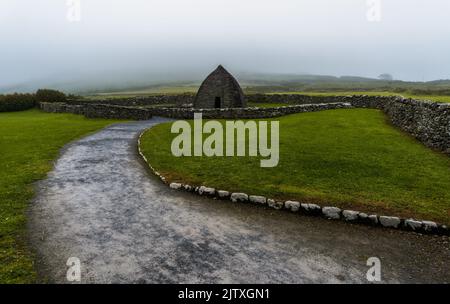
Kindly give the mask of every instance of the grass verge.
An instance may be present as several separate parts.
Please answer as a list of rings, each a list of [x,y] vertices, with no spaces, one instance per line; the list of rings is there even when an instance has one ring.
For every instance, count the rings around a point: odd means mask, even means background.
[[[45,177],[47,172],[52,168],[52,162],[58,155],[60,149],[67,143],[86,134],[102,128],[114,122],[113,120],[93,119],[87,119],[81,116],[70,114],[56,114],[44,113],[37,110],[30,110],[21,112],[7,113],[0,113],[0,283],[31,283],[36,281],[36,275],[31,254],[26,244],[26,211],[28,203],[33,196],[33,183]]]
[[[343,109],[309,113],[295,114],[275,119],[280,121],[280,162],[276,168],[260,168],[259,157],[186,157],[176,158],[171,153],[171,141],[177,135],[170,132],[171,123],[158,125],[146,132],[142,138],[141,147],[144,153],[154,167],[171,181],[178,181],[196,185],[206,185],[220,189],[257,194],[279,199],[294,199],[302,201],[336,206],[381,214],[392,214],[420,219],[434,220],[446,224],[450,224],[450,158],[441,154],[430,150],[408,135],[389,125],[383,113],[372,109]]]

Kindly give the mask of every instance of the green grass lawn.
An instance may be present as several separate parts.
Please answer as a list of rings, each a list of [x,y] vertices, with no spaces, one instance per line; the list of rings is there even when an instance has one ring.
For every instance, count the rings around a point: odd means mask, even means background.
[[[113,120],[87,119],[81,116],[70,114],[56,114],[44,113],[37,110],[9,113],[0,113],[0,283],[24,283],[35,282],[36,278],[32,256],[26,245],[26,211],[28,203],[33,196],[33,183],[45,177],[47,172],[52,168],[52,160],[57,158],[59,149],[69,142],[84,135],[102,128],[114,122]]]
[[[143,137],[141,146],[144,153],[154,167],[171,181],[179,181],[197,185],[206,185],[220,189],[243,192],[281,199],[295,199],[306,202],[314,202],[323,205],[336,205],[340,207],[381,214],[392,214],[420,219],[435,220],[442,223],[450,224],[450,158],[427,148],[414,139],[390,125],[381,111],[370,109],[343,109],[291,115],[279,118],[280,124],[280,160],[278,166],[273,168],[260,168],[259,157],[173,157],[170,150],[171,140],[177,135],[170,133],[170,123],[159,125],[147,131]]]

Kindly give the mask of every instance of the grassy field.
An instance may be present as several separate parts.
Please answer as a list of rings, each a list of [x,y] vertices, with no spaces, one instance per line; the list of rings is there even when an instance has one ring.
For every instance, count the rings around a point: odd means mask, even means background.
[[[258,157],[187,157],[177,158],[172,156],[170,146],[175,134],[170,133],[170,123],[159,125],[146,132],[142,141],[142,150],[153,166],[172,181],[180,181],[196,185],[204,184],[219,189],[245,192],[249,194],[259,194],[278,199],[294,199],[326,205],[333,205],[381,214],[393,214],[421,219],[435,220],[442,223],[450,224],[450,159],[446,156],[432,151],[425,147],[414,139],[389,125],[383,113],[373,109],[347,109],[290,115],[278,119],[280,123],[280,162],[276,168],[260,168]]]
[[[75,139],[115,122],[111,120],[87,119],[81,116],[69,114],[54,114],[44,113],[37,110],[9,113],[0,113],[0,283],[24,283],[35,282],[36,278],[32,256],[26,246],[25,236],[26,222],[25,213],[29,202],[33,195],[33,188],[32,183],[44,178],[46,174],[52,167],[51,161],[57,157],[59,149],[69,142]]]
[[[289,92],[269,93],[272,94],[300,94],[314,96],[336,96],[357,95],[380,96],[403,96],[407,98],[412,98],[422,100],[429,100],[437,102],[450,102],[450,96],[444,95],[418,95],[406,93],[399,93],[380,91],[355,91],[335,92],[332,91],[328,92]]]

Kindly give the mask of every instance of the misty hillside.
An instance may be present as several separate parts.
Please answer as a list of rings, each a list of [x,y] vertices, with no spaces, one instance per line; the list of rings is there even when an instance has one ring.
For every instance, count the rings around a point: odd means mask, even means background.
[[[338,77],[323,75],[244,75],[238,79],[246,85],[246,91],[265,92],[305,91],[379,91],[402,92],[408,92],[416,94],[427,94],[450,95],[450,80],[439,80],[427,82],[409,82],[398,80],[383,80],[372,78],[353,76],[344,76]]]
[[[450,80],[438,80],[426,82],[409,82],[398,80],[382,80],[373,78],[354,76],[340,76],[300,74],[252,73],[245,72],[234,74],[246,92],[257,92],[316,91],[379,91],[408,92],[418,94],[433,94],[450,95]],[[131,91],[144,91],[164,86],[165,87],[198,87],[206,76],[200,72],[180,73],[182,74],[168,73],[135,72],[137,73],[111,73],[107,76],[101,75],[93,75],[79,79],[70,79],[62,77],[57,81],[53,80],[32,81],[9,87],[0,87],[0,93],[23,92],[32,92],[40,88],[49,88],[82,95],[104,93]]]

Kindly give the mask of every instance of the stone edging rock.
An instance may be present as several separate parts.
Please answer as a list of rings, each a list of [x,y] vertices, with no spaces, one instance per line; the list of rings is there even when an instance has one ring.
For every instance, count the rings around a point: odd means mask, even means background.
[[[266,196],[251,195],[223,190],[216,190],[215,188],[204,186],[197,186],[173,182],[169,183],[166,178],[153,167],[142,152],[141,147],[141,137],[149,128],[140,133],[138,140],[138,152],[140,156],[145,162],[153,173],[164,183],[172,189],[181,190],[216,199],[225,200],[229,200],[233,202],[248,203],[265,206],[277,210],[287,210],[291,212],[300,213],[313,216],[321,216],[327,219],[334,220],[340,220],[352,223],[369,225],[393,229],[399,229],[421,233],[450,236],[450,230],[446,225],[442,225],[431,221],[408,219],[392,216],[369,214],[362,212],[351,210],[343,210],[339,208],[330,206],[322,207],[316,204],[306,203],[292,200],[282,201],[264,197]]]

